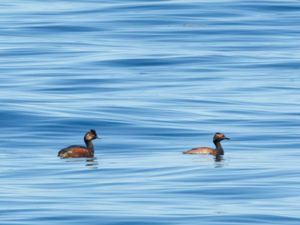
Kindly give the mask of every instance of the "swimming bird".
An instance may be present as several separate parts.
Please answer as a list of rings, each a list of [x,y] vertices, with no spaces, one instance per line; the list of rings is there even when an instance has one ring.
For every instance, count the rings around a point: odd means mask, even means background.
[[[84,141],[86,145],[86,147],[77,145],[73,145],[62,149],[58,152],[58,157],[65,158],[74,158],[87,157],[89,158],[94,157],[94,147],[92,142],[93,140],[98,138],[100,139],[97,135],[96,131],[92,129],[86,133],[84,137]]]
[[[215,133],[214,138],[213,136],[213,141],[216,147],[215,149],[213,148],[207,147],[203,147],[193,148],[190,150],[184,151],[183,154],[210,154],[216,156],[224,155],[224,151],[221,145],[221,141],[224,140],[231,140],[222,133]]]

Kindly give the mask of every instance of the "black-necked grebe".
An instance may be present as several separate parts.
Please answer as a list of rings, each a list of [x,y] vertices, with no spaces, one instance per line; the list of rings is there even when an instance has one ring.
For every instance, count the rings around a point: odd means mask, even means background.
[[[93,140],[98,138],[96,131],[92,129],[85,134],[84,139],[86,146],[87,147],[81,146],[73,145],[60,150],[58,153],[58,156],[62,158],[71,158],[90,157],[94,157],[94,147],[92,141]]]
[[[216,147],[214,150],[214,148],[204,147],[194,148],[190,150],[185,151],[182,153],[187,154],[210,154],[216,156],[224,155],[224,151],[222,147],[220,142],[223,140],[230,140],[230,139],[226,137],[223,133],[216,133],[213,138],[213,141]]]

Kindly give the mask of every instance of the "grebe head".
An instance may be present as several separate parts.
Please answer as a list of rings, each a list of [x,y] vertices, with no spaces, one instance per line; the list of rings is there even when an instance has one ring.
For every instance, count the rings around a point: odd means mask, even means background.
[[[85,142],[86,141],[89,141],[99,138],[97,135],[96,131],[92,129],[86,133],[84,137]]]
[[[223,140],[229,140],[231,139],[227,137],[222,133],[215,133],[213,140],[215,142],[219,142]]]

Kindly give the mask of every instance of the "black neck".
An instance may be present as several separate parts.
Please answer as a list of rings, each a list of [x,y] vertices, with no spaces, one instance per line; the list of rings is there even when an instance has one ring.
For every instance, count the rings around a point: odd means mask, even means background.
[[[214,141],[214,143],[216,147],[216,149],[218,153],[218,155],[224,155],[224,151],[221,145],[220,141]]]
[[[93,141],[89,140],[90,141],[84,140],[87,147],[87,149],[91,150],[93,152],[94,151],[94,147],[92,142]]]

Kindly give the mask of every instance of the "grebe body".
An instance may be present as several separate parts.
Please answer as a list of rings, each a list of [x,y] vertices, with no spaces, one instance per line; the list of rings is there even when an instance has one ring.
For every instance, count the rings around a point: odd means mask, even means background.
[[[61,149],[58,153],[58,157],[65,158],[72,158],[89,157],[94,157],[94,147],[92,142],[93,140],[98,138],[97,134],[95,130],[90,130],[85,134],[84,139],[86,146],[87,147],[76,145],[72,145],[68,147]]]
[[[230,140],[230,139],[226,137],[223,133],[216,133],[213,138],[213,142],[214,142],[216,148],[204,147],[193,148],[190,150],[184,151],[183,154],[210,154],[216,156],[224,155],[224,151],[222,147],[221,142],[223,140]]]

